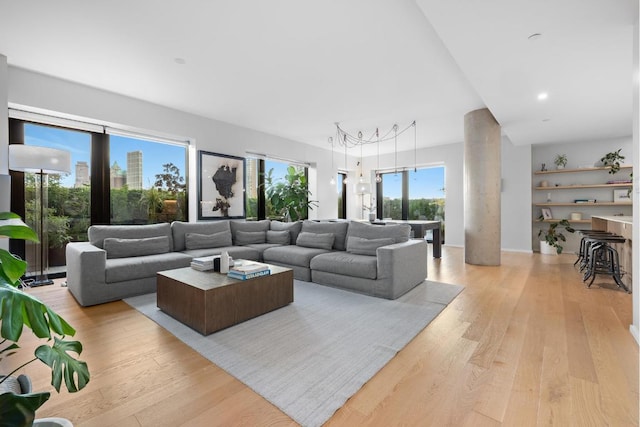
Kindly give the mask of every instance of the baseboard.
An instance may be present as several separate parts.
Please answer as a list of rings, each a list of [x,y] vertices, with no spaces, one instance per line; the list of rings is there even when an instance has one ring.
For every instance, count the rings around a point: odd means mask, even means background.
[[[534,250],[518,249],[502,248],[501,251],[504,252],[510,252],[521,253],[532,254]]]
[[[629,328],[631,334],[634,338],[637,344],[640,346],[640,337],[638,329],[635,325],[631,324]]]

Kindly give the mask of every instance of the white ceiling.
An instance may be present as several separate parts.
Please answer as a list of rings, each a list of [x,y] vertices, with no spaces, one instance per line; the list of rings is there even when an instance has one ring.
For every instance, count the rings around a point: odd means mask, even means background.
[[[334,121],[350,132],[370,134],[376,127],[386,130],[397,122],[401,127],[417,119],[419,147],[463,141],[463,114],[487,105],[514,144],[573,142],[630,135],[632,123],[632,24],[638,15],[636,0],[316,0],[229,0],[137,1],[25,0],[0,0],[0,53],[7,56],[9,64],[189,112],[330,149],[326,139],[335,134]],[[541,90],[550,93],[546,102],[539,102],[536,97]],[[543,34],[536,41],[527,40],[532,33]],[[413,137],[403,145],[413,149]]]

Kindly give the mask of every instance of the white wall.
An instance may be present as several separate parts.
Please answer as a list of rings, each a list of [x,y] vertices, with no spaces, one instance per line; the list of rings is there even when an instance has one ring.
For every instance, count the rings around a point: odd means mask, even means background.
[[[502,137],[502,181],[501,204],[501,250],[531,252],[531,202],[531,146],[514,146],[507,136]]]
[[[10,177],[8,174],[8,150],[6,147],[8,144],[8,120],[7,109],[0,107],[0,212],[5,212],[10,210]],[[6,56],[0,55],[0,105],[6,105],[7,101],[7,92],[8,70],[7,60]],[[0,238],[0,249],[8,250],[8,239],[4,238]]]
[[[310,212],[310,218],[335,218],[337,214],[337,194],[327,185],[318,185],[318,183],[328,183],[332,172],[324,165],[330,165],[331,159],[330,151],[256,131],[209,119],[67,81],[9,66],[8,81],[8,102],[52,111],[80,118],[87,118],[110,124],[189,138],[194,142],[194,149],[243,156],[249,151],[320,165],[316,173],[310,175],[310,189],[313,199],[322,200],[319,207]],[[195,153],[193,149],[189,173],[189,189],[193,195],[197,194],[197,182]],[[196,197],[190,197],[190,220],[194,221],[197,216]],[[7,160],[0,155],[0,172],[7,167]],[[7,142],[0,139],[0,153],[6,153]],[[0,96],[5,85],[0,71]]]
[[[635,256],[633,257],[632,266],[633,275],[632,282],[632,302],[633,322],[630,326],[630,332],[640,345],[640,235],[640,179],[638,176],[638,166],[640,166],[640,52],[640,39],[639,20],[640,16],[636,16],[634,27],[633,44],[633,150],[632,156],[635,171],[633,181],[634,188],[633,203],[633,219],[632,252]]]

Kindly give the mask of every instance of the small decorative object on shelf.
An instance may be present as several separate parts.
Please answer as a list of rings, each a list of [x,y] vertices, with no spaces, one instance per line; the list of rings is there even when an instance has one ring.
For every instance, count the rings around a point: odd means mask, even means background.
[[[546,166],[546,165],[547,164],[543,163],[542,162],[541,169],[540,171],[542,172],[547,171]]]
[[[567,158],[566,154],[559,154],[555,156],[554,165],[555,163],[557,169],[564,169],[567,163]]]
[[[614,174],[620,171],[621,162],[626,158],[620,154],[621,148],[616,151],[610,152],[608,153],[600,159],[604,166],[609,168],[609,173]]]
[[[541,216],[543,220],[549,220],[553,218],[552,215],[551,209],[547,208],[542,208],[541,211]]]

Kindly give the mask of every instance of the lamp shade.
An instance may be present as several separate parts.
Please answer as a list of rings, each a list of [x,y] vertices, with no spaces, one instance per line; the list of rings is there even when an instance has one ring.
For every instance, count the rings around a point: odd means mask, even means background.
[[[62,150],[45,147],[19,144],[9,145],[9,166],[10,170],[35,173],[41,172],[51,174],[66,173],[71,173],[71,155],[69,151]]]

